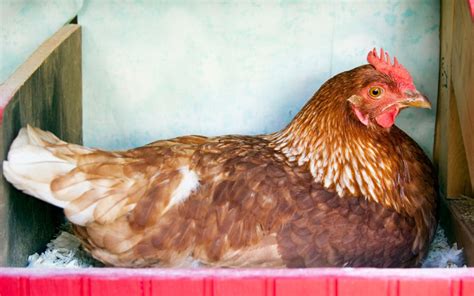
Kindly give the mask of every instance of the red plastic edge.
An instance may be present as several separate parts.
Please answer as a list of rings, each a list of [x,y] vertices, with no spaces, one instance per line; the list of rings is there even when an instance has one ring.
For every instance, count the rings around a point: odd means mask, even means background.
[[[144,296],[161,295],[180,296],[184,295],[215,296],[249,295],[262,296],[303,295],[320,295],[324,296],[365,295],[410,296],[419,295],[442,296],[474,296],[474,268],[446,269],[300,269],[250,270],[204,269],[183,270],[171,269],[113,269],[109,268],[97,269],[36,269],[0,268],[0,296],[13,295],[70,295],[79,296],[94,295],[105,296],[140,295]]]
[[[3,122],[3,118],[4,110],[13,97],[14,92],[10,89],[6,89],[5,87],[0,87],[0,126]]]
[[[468,0],[468,2],[470,9],[471,18],[474,23],[474,0]]]

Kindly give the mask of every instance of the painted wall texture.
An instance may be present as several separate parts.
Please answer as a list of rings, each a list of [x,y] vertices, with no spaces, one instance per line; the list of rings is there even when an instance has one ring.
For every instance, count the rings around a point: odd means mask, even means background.
[[[38,46],[52,35],[62,26],[74,17],[82,6],[82,0],[0,0],[0,83],[4,82],[37,48]]]
[[[398,0],[394,1],[140,1],[86,1],[79,15],[79,23],[83,25],[84,59],[84,139],[86,144],[106,148],[126,148],[144,144],[153,140],[189,134],[215,135],[226,134],[253,134],[273,132],[284,127],[325,80],[338,73],[366,63],[366,54],[372,47],[383,47],[398,58],[411,72],[418,88],[436,102],[437,90],[439,45],[439,1]],[[411,135],[431,154],[433,140],[435,107],[431,110],[405,110],[396,123]]]
[[[84,144],[111,149],[121,149],[145,144],[154,140],[189,134],[217,135],[224,134],[253,134],[273,132],[284,127],[325,80],[338,73],[366,63],[366,54],[372,47],[383,47],[398,58],[412,73],[416,86],[434,102],[432,110],[406,110],[398,117],[397,124],[415,138],[430,155],[432,150],[437,91],[439,46],[439,0],[347,1],[115,1],[109,0],[97,1],[85,0],[79,12],[79,24],[83,25],[84,125]],[[23,43],[46,38],[36,36],[36,32],[24,26],[25,18],[34,18],[36,28],[48,36],[49,22],[64,23],[64,18],[49,15],[51,8],[63,9],[59,1],[47,0],[28,5],[17,20],[2,11],[2,60],[6,56],[22,60],[26,54],[16,54],[14,50],[24,51]],[[14,44],[6,55],[3,40]],[[74,5],[75,1],[61,1],[65,5]]]

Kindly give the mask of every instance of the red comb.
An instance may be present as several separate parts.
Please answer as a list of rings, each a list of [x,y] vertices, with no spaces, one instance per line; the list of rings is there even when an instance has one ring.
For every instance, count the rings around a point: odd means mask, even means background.
[[[381,47],[380,52],[380,56],[377,56],[377,52],[375,48],[369,52],[367,57],[367,61],[379,71],[388,75],[395,81],[396,81],[399,86],[404,89],[416,89],[413,83],[413,80],[410,74],[402,65],[398,63],[397,59],[394,56],[394,62],[392,66],[391,62],[390,57]]]

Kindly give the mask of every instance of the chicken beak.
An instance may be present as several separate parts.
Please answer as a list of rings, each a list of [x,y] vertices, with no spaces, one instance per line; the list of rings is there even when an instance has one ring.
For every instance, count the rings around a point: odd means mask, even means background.
[[[401,107],[409,107],[426,108],[431,109],[431,104],[427,97],[417,91],[407,90],[405,93],[406,97],[401,100],[398,102]]]

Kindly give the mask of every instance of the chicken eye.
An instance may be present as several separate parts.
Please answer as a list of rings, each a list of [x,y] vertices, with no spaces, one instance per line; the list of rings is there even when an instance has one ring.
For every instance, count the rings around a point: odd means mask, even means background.
[[[382,95],[383,91],[383,88],[379,87],[371,87],[369,90],[369,95],[373,98],[378,98]]]

